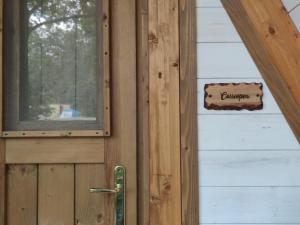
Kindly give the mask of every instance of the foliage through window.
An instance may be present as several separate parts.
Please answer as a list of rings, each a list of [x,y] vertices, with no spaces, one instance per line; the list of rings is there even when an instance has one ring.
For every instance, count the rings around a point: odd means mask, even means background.
[[[93,124],[97,126],[85,126],[91,129],[100,128],[103,102],[101,88],[101,31],[99,24],[99,0],[6,0],[5,5],[5,42],[5,55],[6,96],[6,114],[9,121],[6,128],[17,128],[16,124],[9,126],[15,121],[19,121],[19,124],[26,121],[49,122],[46,127],[50,128],[53,122],[61,122],[61,130],[68,127],[67,123],[62,122],[83,121],[87,124]]]

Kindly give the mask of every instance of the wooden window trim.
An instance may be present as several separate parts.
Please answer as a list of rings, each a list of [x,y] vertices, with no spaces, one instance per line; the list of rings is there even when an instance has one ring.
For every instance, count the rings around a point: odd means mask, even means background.
[[[111,109],[110,102],[110,34],[109,6],[109,0],[103,0],[101,7],[102,14],[98,18],[98,24],[102,24],[101,30],[103,34],[101,38],[102,44],[99,49],[102,55],[102,62],[97,62],[101,65],[99,67],[103,75],[99,80],[103,88],[98,88],[97,96],[102,96],[103,102],[102,107],[98,109],[102,112],[102,117],[103,121],[101,129],[97,129],[90,130],[89,125],[97,126],[98,120],[94,121],[33,121],[35,122],[27,121],[23,122],[15,118],[17,130],[10,131],[5,130],[4,121],[4,112],[3,108],[5,99],[4,92],[4,87],[2,83],[1,88],[2,98],[0,99],[2,108],[1,109],[2,120],[1,121],[1,136],[4,138],[35,137],[76,137],[111,136],[111,122],[110,113]],[[39,125],[43,127],[51,126],[50,130],[43,129],[36,131],[35,127]],[[1,84],[4,79],[5,74],[1,73]],[[68,126],[68,129],[55,129],[63,126]],[[34,129],[22,129],[22,127],[31,127]],[[16,92],[20,93],[20,88],[18,87]],[[99,89],[101,89],[103,93],[99,93]],[[4,9],[2,5],[2,14]],[[18,114],[19,110],[15,113]]]

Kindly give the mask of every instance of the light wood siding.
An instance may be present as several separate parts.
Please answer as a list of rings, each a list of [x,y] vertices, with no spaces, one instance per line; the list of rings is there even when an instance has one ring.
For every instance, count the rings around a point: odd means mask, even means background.
[[[209,224],[300,224],[300,218],[299,214],[300,208],[300,186],[298,169],[300,169],[300,147],[274,99],[263,80],[222,5],[219,0],[197,0],[197,15],[198,87],[199,149],[200,199],[200,224]],[[251,112],[247,111],[209,111],[203,108],[204,84],[213,82],[264,82],[264,110]]]

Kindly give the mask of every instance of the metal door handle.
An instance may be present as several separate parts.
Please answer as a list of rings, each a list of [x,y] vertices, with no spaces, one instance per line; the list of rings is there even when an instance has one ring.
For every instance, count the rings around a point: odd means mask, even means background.
[[[100,188],[90,188],[90,193],[106,193],[115,194],[115,221],[116,225],[125,225],[125,208],[126,194],[125,190],[126,184],[126,174],[125,167],[121,166],[116,166],[114,169],[114,182],[115,186],[114,189]]]

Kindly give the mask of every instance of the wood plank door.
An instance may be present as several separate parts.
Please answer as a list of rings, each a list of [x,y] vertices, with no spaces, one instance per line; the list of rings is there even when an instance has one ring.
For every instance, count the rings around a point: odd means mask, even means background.
[[[136,156],[136,37],[135,0],[64,0],[60,1],[48,0],[1,0],[1,47],[3,54],[0,66],[4,71],[0,79],[2,85],[0,111],[2,116],[0,146],[0,225],[116,225],[115,210],[115,193],[90,193],[90,188],[114,188],[114,167],[120,164],[126,168],[126,224],[135,225],[137,215]]]

